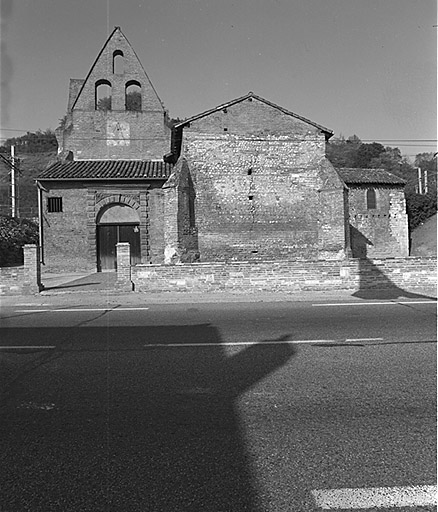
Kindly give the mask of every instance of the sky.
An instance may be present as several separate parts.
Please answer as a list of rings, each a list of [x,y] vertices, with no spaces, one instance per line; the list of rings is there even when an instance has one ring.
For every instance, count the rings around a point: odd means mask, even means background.
[[[114,26],[119,26],[132,45],[171,117],[189,117],[251,92],[334,131],[336,137],[356,135],[364,142],[378,141],[385,146],[397,146],[405,156],[437,151],[437,8],[434,0],[81,0],[1,0],[1,139],[7,138],[38,130],[55,129],[66,112],[69,78],[85,78]]]

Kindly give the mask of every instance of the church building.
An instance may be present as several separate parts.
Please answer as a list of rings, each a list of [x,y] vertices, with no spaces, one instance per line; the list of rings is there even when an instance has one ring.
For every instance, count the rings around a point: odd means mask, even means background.
[[[56,133],[59,147],[57,160],[38,176],[42,259],[47,268],[53,270],[113,270],[115,266],[115,246],[118,241],[131,243],[131,264],[298,259],[341,259],[349,257],[391,257],[408,255],[408,233],[403,181],[383,170],[335,169],[325,156],[326,143],[333,134],[331,130],[260,97],[252,92],[175,124],[170,118],[142,65],[120,28],[116,27],[100,52],[85,79],[71,79],[66,117]]]

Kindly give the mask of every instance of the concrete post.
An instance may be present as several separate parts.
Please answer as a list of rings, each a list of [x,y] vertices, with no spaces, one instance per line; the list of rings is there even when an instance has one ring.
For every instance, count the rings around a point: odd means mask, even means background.
[[[126,242],[122,243],[116,243],[116,270],[117,274],[116,287],[127,291],[133,291],[133,284],[131,280],[131,274],[130,251],[130,244]]]
[[[23,246],[24,260],[24,273],[23,292],[26,294],[32,294],[40,292],[42,288],[41,279],[41,270],[39,253],[40,247],[34,244],[27,244]]]

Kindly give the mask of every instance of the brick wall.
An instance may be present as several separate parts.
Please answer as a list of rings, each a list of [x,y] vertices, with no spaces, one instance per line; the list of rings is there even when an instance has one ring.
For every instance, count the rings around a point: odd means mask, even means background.
[[[349,186],[349,213],[351,228],[351,243],[353,257],[403,257],[408,256],[408,227],[404,189],[385,186],[374,187],[376,198],[376,208],[367,209],[367,191],[369,187],[364,186]]]
[[[22,293],[24,278],[24,266],[18,266],[16,267],[0,267],[0,295],[18,295]]]
[[[346,246],[344,202],[344,188],[332,166],[325,160],[325,135],[316,128],[260,101],[249,99],[190,123],[183,131],[182,158],[187,162],[195,193],[195,217],[201,261],[277,259],[294,258],[343,257]]]
[[[164,261],[164,245],[163,206],[161,184],[121,184],[117,185],[101,184],[67,183],[59,184],[46,182],[44,185],[47,191],[43,195],[43,204],[44,262],[46,270],[55,271],[95,271],[97,263],[97,250],[96,231],[99,217],[105,209],[117,204],[124,204],[134,209],[139,220],[141,262],[160,263]],[[62,197],[62,212],[49,213],[47,209],[48,197]],[[121,218],[118,223],[124,223]]]
[[[369,260],[354,259],[341,261],[287,261],[208,263],[200,263],[170,266],[166,265],[133,266],[131,278],[136,291],[145,292],[172,291],[200,291],[204,292],[229,291],[248,293],[260,291],[283,292],[346,290],[353,291],[386,290],[391,292],[396,296],[402,296],[403,292],[420,293],[426,291],[436,297],[437,275],[437,258],[391,258],[393,259]]]
[[[309,133],[320,134],[319,130],[312,125],[306,123],[295,117],[288,115],[281,110],[276,108],[261,101],[256,98],[251,97],[203,117],[191,123],[189,128],[184,128],[184,133],[189,132],[222,134],[226,132],[230,134],[253,136],[263,138],[270,136],[286,136],[300,141],[307,137]],[[324,137],[320,140],[324,143]]]
[[[67,117],[66,129],[57,133],[60,152],[72,151],[75,160],[88,159],[160,159],[169,152],[170,142],[170,130],[166,124],[167,114],[162,103],[131,46],[119,29],[115,30],[92,67],[86,80],[74,79],[70,80],[69,109]],[[111,85],[111,110],[105,111],[96,110],[96,86],[102,80]],[[141,111],[126,111],[126,87],[130,84],[139,84],[141,94]],[[116,54],[122,61],[122,66],[118,69],[114,67]]]
[[[43,260],[46,269],[51,271],[70,270],[91,270],[95,268],[96,261],[90,261],[88,241],[87,216],[87,188],[67,188],[55,186],[43,195],[43,237],[44,241],[43,252]],[[47,201],[49,197],[62,197],[62,212],[49,213],[47,207]]]
[[[24,265],[16,267],[6,267],[0,268],[0,295],[25,295],[38,293],[42,287],[41,282],[39,251],[39,247],[35,245],[30,244],[24,246],[23,250],[24,254]]]

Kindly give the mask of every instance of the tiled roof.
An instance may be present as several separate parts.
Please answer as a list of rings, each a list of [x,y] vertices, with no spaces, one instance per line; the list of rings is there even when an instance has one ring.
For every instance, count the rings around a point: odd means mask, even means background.
[[[347,185],[364,184],[382,184],[402,186],[405,186],[405,181],[397,176],[388,172],[383,169],[371,169],[349,168],[335,168],[341,178]]]
[[[162,161],[131,161],[127,160],[113,161],[71,161],[57,162],[46,169],[38,176],[38,180],[87,180],[142,179],[166,179],[170,176],[172,169],[172,165]]]

